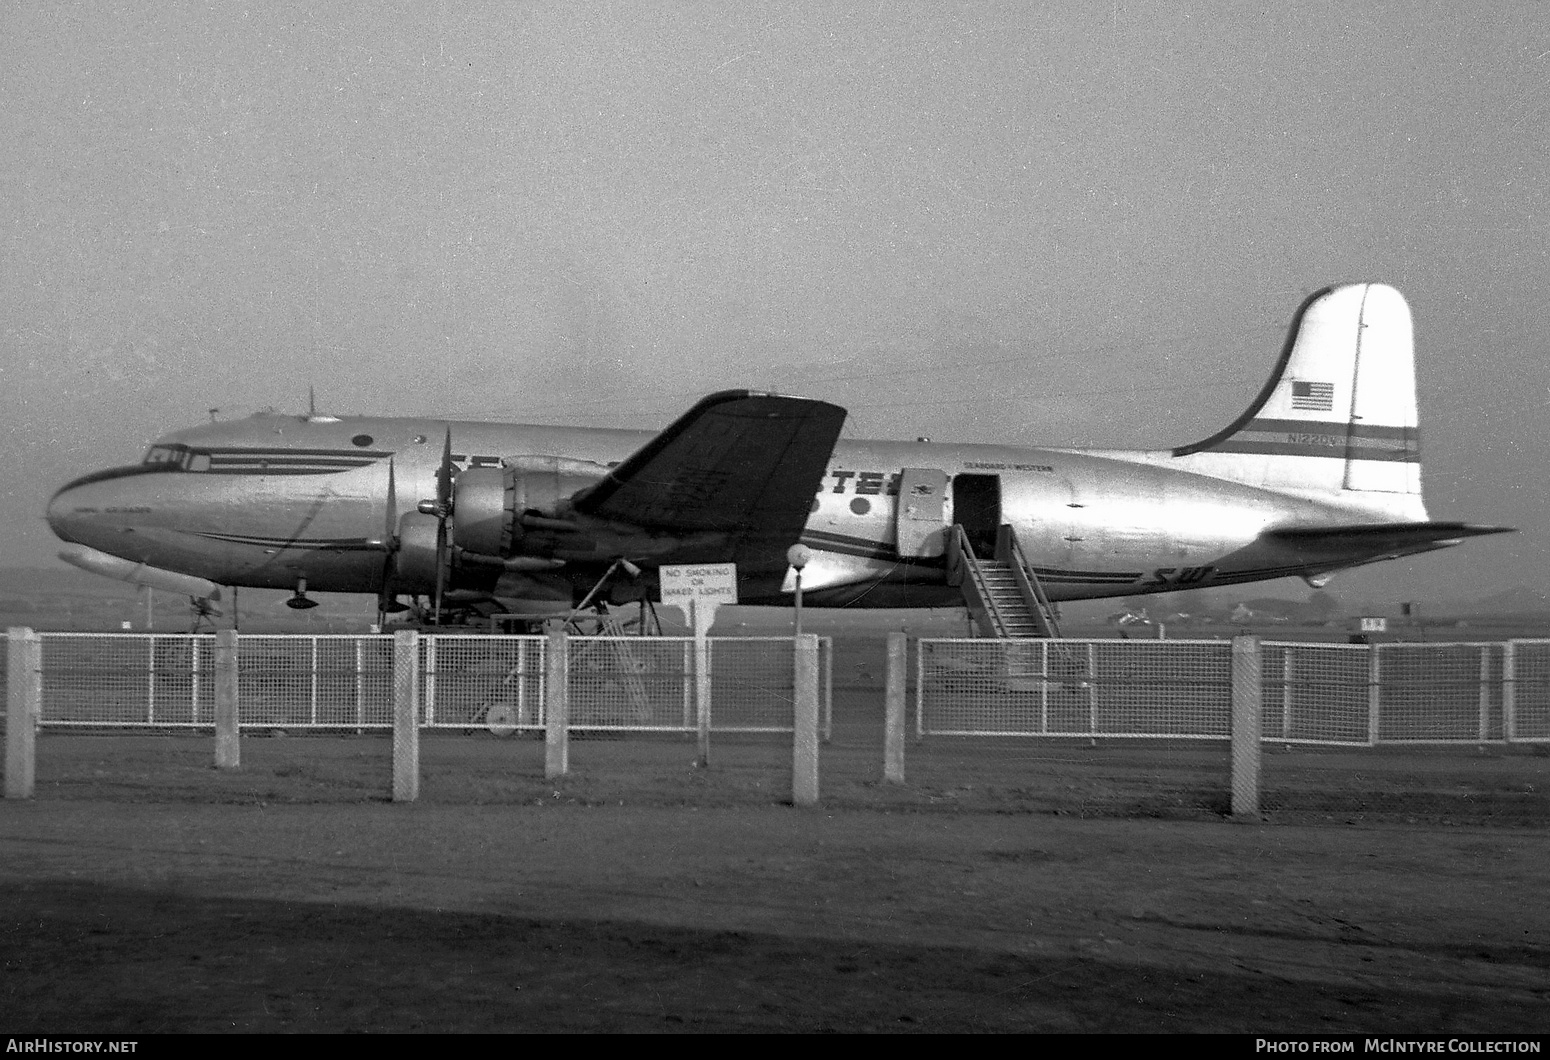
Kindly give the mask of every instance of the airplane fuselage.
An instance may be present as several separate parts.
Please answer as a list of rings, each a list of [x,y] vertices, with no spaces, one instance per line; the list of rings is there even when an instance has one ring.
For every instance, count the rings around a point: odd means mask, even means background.
[[[61,557],[109,576],[169,587],[203,579],[210,597],[223,585],[295,589],[294,606],[309,606],[302,591],[377,593],[384,611],[402,594],[434,600],[571,603],[617,566],[642,577],[629,592],[650,592],[658,566],[735,561],[745,602],[783,602],[796,586],[787,550],[799,543],[812,551],[800,574],[807,601],[817,605],[918,606],[955,602],[967,554],[1014,565],[1030,596],[1038,583],[1052,600],[1116,597],[1299,576],[1313,582],[1341,568],[1427,551],[1507,528],[1430,520],[1423,502],[1411,314],[1400,293],[1382,284],[1358,283],[1318,291],[1300,305],[1272,374],[1248,408],[1222,430],[1189,446],[1140,452],[841,439],[845,410],[824,401],[732,390],[708,395],[660,432],[417,419],[265,415],[177,431],[153,444],[141,464],[85,476],[60,490],[49,505],[49,524],[72,546]]]
[[[997,526],[1010,524],[1053,600],[1133,595],[1317,573],[1379,558],[1356,550],[1286,544],[1262,536],[1267,527],[1351,522],[1342,506],[1162,466],[1075,451],[975,444],[845,440],[835,446],[801,538],[815,553],[802,578],[809,602],[881,606],[943,603],[957,596],[946,584],[944,532],[959,522],[980,551],[992,548]],[[616,465],[653,438],[651,432],[416,419],[263,415],[176,431],[155,442],[143,464],[88,476],[63,488],[50,505],[49,520],[61,537],[148,566],[201,577],[217,584],[288,589],[303,581],[312,592],[376,593],[382,588],[389,529],[422,499],[434,497],[443,439],[450,430],[455,467],[496,467],[513,455],[555,454],[604,466]],[[555,571],[465,575],[450,588],[524,599],[568,599],[616,557],[604,548],[592,559],[573,557]],[[775,601],[792,588],[789,570],[743,570],[743,599]],[[709,558],[688,547],[649,559],[669,561]],[[389,462],[394,472],[394,511],[389,514]],[[919,510],[922,475],[929,485]]]

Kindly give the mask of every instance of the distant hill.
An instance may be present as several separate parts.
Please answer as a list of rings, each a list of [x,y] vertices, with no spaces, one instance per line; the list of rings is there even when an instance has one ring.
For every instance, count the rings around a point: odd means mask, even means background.
[[[1463,615],[1507,615],[1540,614],[1550,612],[1550,596],[1540,590],[1521,586],[1468,603],[1458,605],[1457,613]]]

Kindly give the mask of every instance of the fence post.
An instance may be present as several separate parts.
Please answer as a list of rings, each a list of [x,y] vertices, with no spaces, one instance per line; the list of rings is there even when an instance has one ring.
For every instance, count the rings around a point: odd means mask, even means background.
[[[1253,636],[1235,636],[1231,643],[1231,813],[1235,819],[1253,819],[1259,815],[1262,709],[1260,640]]]
[[[1490,648],[1486,645],[1480,645],[1478,693],[1478,741],[1483,744],[1489,740],[1489,722],[1491,698],[1490,676],[1489,672]]]
[[[1294,647],[1287,646],[1282,649],[1282,658],[1281,735],[1283,739],[1290,738],[1292,731],[1291,719],[1292,715],[1294,671]]]
[[[188,637],[190,661],[191,688],[190,701],[192,722],[197,726],[200,720],[201,662],[201,654],[202,640],[201,636],[192,634]]]
[[[792,799],[795,806],[815,806],[819,797],[819,736],[820,726],[818,637],[812,633],[794,637],[794,722]]]
[[[418,707],[419,675],[418,632],[413,630],[401,630],[394,633],[393,656],[393,691],[392,802],[416,801],[418,795],[419,781]]]
[[[823,712],[823,728],[822,739],[825,744],[832,742],[833,713],[833,691],[832,682],[833,660],[833,640],[832,637],[823,639],[820,651],[823,674],[822,706]]]
[[[555,629],[548,632],[546,645],[545,718],[546,725],[545,750],[545,778],[551,779],[568,774],[568,639],[564,629]]]
[[[1096,645],[1088,641],[1087,648],[1087,688],[1089,704],[1089,736],[1096,736],[1098,728],[1098,712],[1097,695],[1098,691],[1097,676]]]
[[[923,742],[925,733],[924,716],[924,705],[926,685],[926,657],[928,650],[928,642],[923,639],[917,639],[915,657],[916,694],[914,698],[915,710],[915,740],[917,744]]]
[[[1380,735],[1380,719],[1382,695],[1380,644],[1369,644],[1366,649],[1369,653],[1368,680],[1368,728],[1367,741],[1369,746],[1376,746]]]
[[[1515,641],[1508,640],[1504,647],[1502,678],[1503,739],[1510,744],[1516,740],[1516,716]]]
[[[13,627],[8,630],[8,684],[6,740],[5,798],[31,799],[35,791],[35,767],[36,733],[41,717],[41,636],[27,627]]]
[[[900,784],[904,783],[905,718],[907,677],[907,635],[902,632],[890,632],[887,637],[886,652],[885,690],[884,782]]]
[[[240,769],[239,670],[238,634],[233,630],[225,629],[217,631],[215,649],[215,764],[218,769]]]

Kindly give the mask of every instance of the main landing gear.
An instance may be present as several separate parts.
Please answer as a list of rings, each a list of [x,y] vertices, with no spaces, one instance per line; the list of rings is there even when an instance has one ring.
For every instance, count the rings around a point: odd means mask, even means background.
[[[298,581],[292,597],[286,601],[286,606],[295,610],[306,610],[318,606],[318,602],[306,596],[306,579],[301,577]]]

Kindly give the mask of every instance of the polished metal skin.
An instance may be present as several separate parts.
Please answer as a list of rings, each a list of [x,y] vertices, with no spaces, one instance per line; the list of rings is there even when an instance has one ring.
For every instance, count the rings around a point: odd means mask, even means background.
[[[1442,547],[1503,528],[1431,522],[1422,503],[1409,311],[1396,291],[1361,283],[1323,291],[1302,306],[1272,378],[1253,405],[1224,431],[1195,445],[1151,452],[1098,452],[972,444],[840,440],[823,463],[817,490],[791,502],[811,505],[799,541],[812,550],[801,576],[806,605],[912,606],[953,602],[958,594],[946,584],[944,529],[957,521],[987,550],[1001,524],[1011,525],[1052,600],[1136,595],[1300,575],[1314,583],[1334,570]],[[263,414],[174,432],[155,442],[142,463],[85,476],[61,488],[48,507],[48,521],[82,566],[95,554],[220,585],[428,597],[440,570],[451,600],[572,601],[620,558],[651,573],[659,563],[727,559],[724,531],[699,516],[643,515],[638,523],[617,507],[589,514],[584,497],[622,488],[644,512],[671,434],[441,420]],[[744,551],[739,566],[744,601],[789,602],[795,579],[784,558],[785,540],[778,550]],[[447,453],[454,473],[446,548],[438,547],[434,510]],[[748,483],[702,475],[705,504]],[[793,459],[791,482],[811,482],[819,466]],[[611,467],[636,476],[626,483],[611,482]]]

